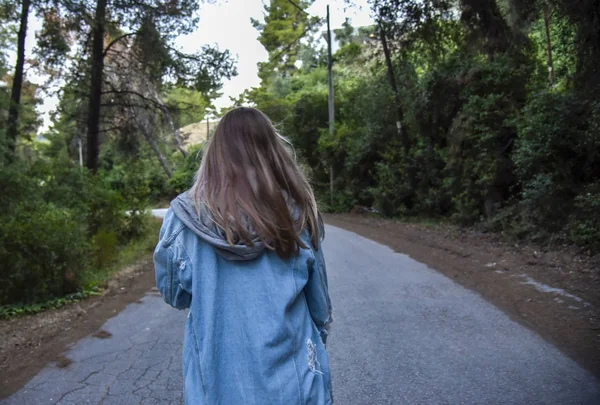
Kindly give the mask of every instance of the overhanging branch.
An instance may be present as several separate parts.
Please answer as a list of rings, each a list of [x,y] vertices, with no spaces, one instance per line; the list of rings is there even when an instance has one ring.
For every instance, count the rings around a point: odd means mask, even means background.
[[[140,32],[138,31],[134,31],[136,32],[127,33],[120,36],[112,40],[107,46],[104,50],[103,55],[105,58],[107,54],[114,45],[119,41],[125,38],[136,35]]]

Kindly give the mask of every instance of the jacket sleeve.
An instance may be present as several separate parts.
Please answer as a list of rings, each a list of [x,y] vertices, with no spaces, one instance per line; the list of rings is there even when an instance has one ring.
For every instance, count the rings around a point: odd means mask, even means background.
[[[159,240],[154,253],[154,260],[155,274],[157,286],[162,296],[166,303],[178,309],[184,309],[190,306],[192,295],[192,273],[191,263],[184,247],[178,239],[179,234],[185,229],[185,225],[177,218],[171,209],[169,209],[163,221],[159,236]]]
[[[319,238],[318,249],[312,249],[313,259],[309,265],[309,278],[304,290],[309,310],[312,318],[319,331],[323,343],[326,344],[330,325],[332,322],[332,306],[328,290],[328,282],[325,262],[323,252],[321,245],[321,241]]]

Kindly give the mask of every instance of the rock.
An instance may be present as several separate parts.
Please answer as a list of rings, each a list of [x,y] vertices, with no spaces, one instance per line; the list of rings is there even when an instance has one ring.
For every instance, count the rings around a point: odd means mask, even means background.
[[[570,254],[566,252],[564,252],[560,254],[559,258],[561,262],[565,265],[567,265],[571,264],[573,260],[573,256]]]
[[[350,214],[365,214],[371,212],[369,208],[364,206],[359,205],[355,205],[350,211]]]

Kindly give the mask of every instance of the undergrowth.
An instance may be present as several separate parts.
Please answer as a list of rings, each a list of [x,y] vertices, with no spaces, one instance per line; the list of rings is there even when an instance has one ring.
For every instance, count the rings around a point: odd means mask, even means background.
[[[138,261],[153,251],[156,245],[159,231],[162,221],[152,217],[143,235],[139,238],[132,241],[120,249],[114,259],[102,267],[98,267],[86,270],[82,272],[82,287],[76,292],[60,297],[55,297],[45,301],[33,304],[27,304],[19,303],[0,306],[0,319],[4,320],[26,315],[31,315],[54,309],[58,309],[70,304],[81,301],[90,297],[101,295],[108,281],[114,276],[123,268],[132,264]]]

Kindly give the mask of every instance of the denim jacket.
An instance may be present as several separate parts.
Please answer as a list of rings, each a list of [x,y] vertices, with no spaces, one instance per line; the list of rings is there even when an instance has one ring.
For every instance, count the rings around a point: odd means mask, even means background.
[[[189,309],[183,344],[183,374],[185,403],[189,405],[320,405],[332,403],[329,364],[325,348],[332,309],[328,291],[326,270],[321,246],[312,247],[308,231],[300,235],[307,248],[301,249],[297,255],[285,260],[256,240],[254,246],[229,245],[220,231],[207,215],[198,215],[196,208],[187,194],[183,194],[172,202],[164,221],[154,256],[157,285],[165,301],[177,309]]]

